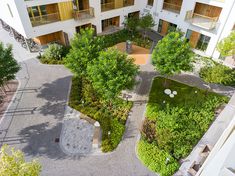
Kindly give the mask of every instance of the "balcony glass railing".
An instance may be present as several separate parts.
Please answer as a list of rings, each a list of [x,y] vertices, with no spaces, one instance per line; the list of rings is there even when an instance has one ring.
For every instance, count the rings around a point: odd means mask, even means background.
[[[189,21],[190,23],[194,25],[205,29],[210,30],[214,29],[218,23],[218,18],[220,17],[209,17],[201,14],[193,13],[193,11],[188,11],[186,14],[185,20]]]
[[[111,10],[120,8],[129,6],[134,5],[134,0],[117,0],[115,1],[101,4],[101,11],[103,12]]]
[[[176,13],[180,13],[181,7],[180,5],[171,4],[171,3],[164,2],[163,5],[163,9],[166,10],[171,11]]]
[[[53,13],[49,14],[40,16],[30,17],[30,20],[33,27],[42,25],[51,23],[55,22],[60,21],[59,13]]]
[[[90,9],[81,10],[77,10],[75,9],[73,13],[74,18],[75,20],[79,20],[93,18],[94,16],[94,8],[92,7],[88,8]]]

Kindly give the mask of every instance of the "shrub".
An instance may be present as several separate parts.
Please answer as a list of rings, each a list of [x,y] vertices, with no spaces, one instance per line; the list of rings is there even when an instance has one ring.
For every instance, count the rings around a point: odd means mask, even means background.
[[[178,171],[179,165],[179,163],[168,153],[164,151],[159,149],[156,145],[148,143],[147,141],[141,140],[140,140],[138,144],[137,149],[138,155],[142,162],[151,170],[155,172],[160,174],[162,176],[172,176],[177,169]],[[168,157],[168,161],[167,163],[167,159]]]
[[[203,67],[200,71],[200,77],[205,81],[209,83],[217,83],[227,85],[235,85],[235,70],[233,70],[226,66],[219,64],[214,65],[216,66],[208,67]]]
[[[45,59],[54,60],[60,60],[62,59],[63,47],[62,45],[56,44],[50,44],[49,46],[45,51],[43,55],[43,57],[47,58]]]
[[[67,47],[54,43],[55,44],[50,44],[48,48],[46,49],[41,57],[39,57],[40,61],[45,64],[63,64],[63,59],[67,54],[69,51],[69,47]]]
[[[145,121],[143,123],[141,133],[144,139],[145,139],[149,142],[152,143],[156,138],[155,121],[147,119],[145,119]]]

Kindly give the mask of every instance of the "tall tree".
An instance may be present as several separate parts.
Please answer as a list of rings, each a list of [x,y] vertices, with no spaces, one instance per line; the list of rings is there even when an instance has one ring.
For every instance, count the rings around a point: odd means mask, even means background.
[[[41,169],[41,165],[35,160],[34,160],[30,162],[26,162],[24,156],[23,152],[19,151],[21,150],[16,150],[13,148],[10,149],[7,145],[3,145],[0,151],[0,175],[3,176],[39,176]]]
[[[99,37],[94,37],[94,29],[90,28],[86,28],[88,29],[82,30],[76,34],[71,42],[71,48],[65,59],[65,64],[75,75],[80,76],[86,76],[86,70],[88,63],[90,63],[94,60],[98,58],[100,50],[102,49],[102,39]]]
[[[159,41],[154,50],[152,55],[153,65],[154,65],[156,70],[160,72],[162,75],[169,76],[180,73],[182,71],[190,71],[192,68],[193,52],[192,52],[189,44],[185,38],[183,36],[182,32],[178,31],[174,31],[176,32],[171,32],[166,35],[161,41]]]
[[[15,75],[20,69],[20,67],[16,60],[14,58],[12,52],[12,46],[10,45],[9,44],[6,48],[1,42],[0,45],[0,86],[4,85],[7,81],[14,79],[15,79]]]
[[[115,49],[111,48],[106,51],[102,51],[98,59],[99,60],[94,61],[94,63],[88,65],[88,74],[92,82],[92,84],[97,93],[102,96],[105,100],[110,101],[118,96],[122,90],[132,88],[135,83],[135,78],[138,72],[138,66],[135,65],[132,58],[127,57],[127,55]]]
[[[140,19],[138,17],[134,16],[129,16],[131,17],[126,16],[124,22],[125,25],[128,30],[131,31],[132,35],[133,35],[133,34],[136,30],[139,24]]]
[[[142,30],[143,30],[144,34],[144,40],[146,37],[147,30],[148,30],[155,26],[155,22],[151,14],[149,13],[145,15],[144,15],[140,18],[139,25]]]
[[[227,56],[233,56],[234,58],[235,54],[235,31],[232,31],[229,36],[225,38],[221,41],[218,43],[217,48],[219,52],[220,52],[222,56],[226,57]]]

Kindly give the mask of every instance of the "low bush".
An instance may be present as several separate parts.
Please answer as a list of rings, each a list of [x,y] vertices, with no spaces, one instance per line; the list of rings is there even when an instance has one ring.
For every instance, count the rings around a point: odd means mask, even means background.
[[[235,70],[231,69],[228,67],[221,64],[216,64],[216,65],[211,67],[209,66],[203,67],[200,71],[200,77],[205,81],[209,83],[215,83],[227,85],[235,85]]]
[[[67,47],[54,43],[55,44],[50,44],[47,49],[46,48],[42,56],[39,58],[42,63],[47,64],[63,64],[63,59],[67,54],[69,51],[69,47]]]
[[[121,99],[114,99],[112,107],[110,107],[99,97],[95,93],[89,81],[85,79],[81,79],[77,77],[73,77],[71,91],[70,93],[69,106],[92,118],[96,120],[100,123],[102,131],[102,142],[101,146],[103,152],[108,152],[114,150],[118,145],[122,139],[123,134],[125,130],[125,125],[128,115],[133,103],[125,101]]]
[[[152,41],[148,39],[144,40],[141,35],[141,34],[137,32],[131,33],[128,30],[124,29],[119,31],[108,35],[100,36],[103,40],[103,49],[111,47],[117,44],[122,42],[126,42],[128,40],[132,41],[134,45],[140,46],[146,48],[150,48],[152,44]]]
[[[169,176],[173,175],[176,170],[178,170],[179,166],[179,163],[168,153],[163,150],[160,150],[156,145],[149,143],[146,141],[142,139],[138,144],[137,149],[140,160],[151,170],[155,172],[160,174],[162,176]]]

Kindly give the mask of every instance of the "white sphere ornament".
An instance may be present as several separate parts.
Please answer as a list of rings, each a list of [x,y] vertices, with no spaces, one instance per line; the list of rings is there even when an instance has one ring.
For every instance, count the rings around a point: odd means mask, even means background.
[[[170,95],[171,94],[171,90],[169,89],[165,89],[164,92],[165,94]]]
[[[175,95],[177,95],[177,91],[175,91],[171,92]]]
[[[169,94],[170,98],[174,98],[174,94],[170,94],[170,96]]]

